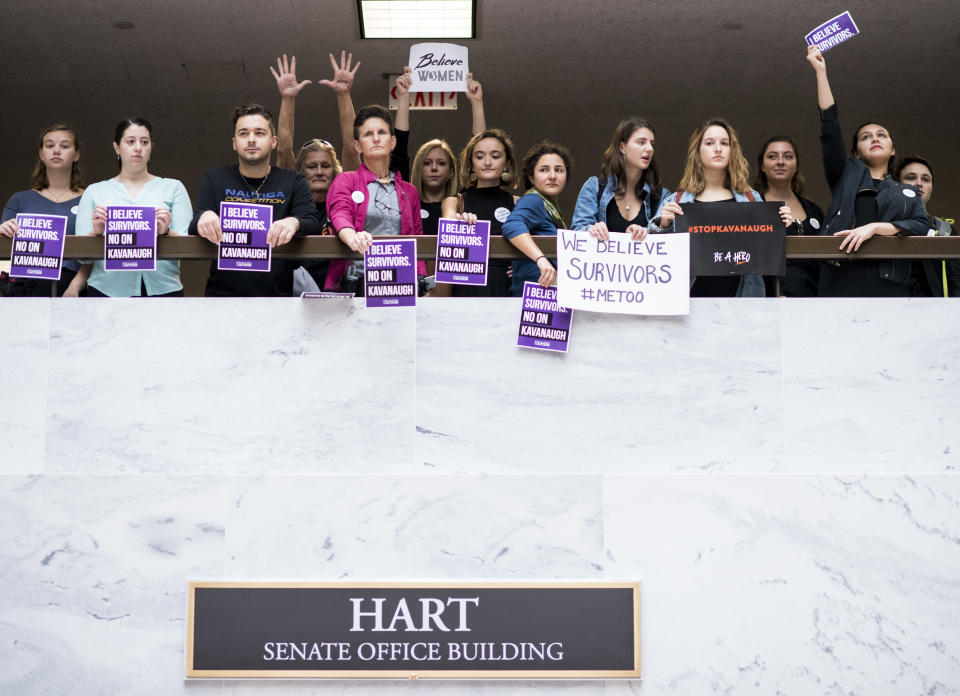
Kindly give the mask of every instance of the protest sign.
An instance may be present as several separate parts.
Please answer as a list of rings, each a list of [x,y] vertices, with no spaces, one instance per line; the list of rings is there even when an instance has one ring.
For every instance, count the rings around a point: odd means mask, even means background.
[[[467,92],[466,76],[469,71],[468,62],[468,49],[463,46],[445,43],[422,43],[411,46],[408,64],[412,71],[412,83],[409,92]]]
[[[220,208],[220,223],[223,237],[218,249],[218,270],[269,272],[271,264],[271,248],[265,239],[272,224],[273,208],[268,205],[230,202],[222,202]]]
[[[304,299],[352,299],[355,295],[351,293],[329,292],[318,292],[309,291],[301,293],[300,297]]]
[[[848,10],[829,20],[811,31],[805,37],[806,45],[815,45],[823,53],[858,34],[859,31]]]
[[[489,247],[490,221],[478,220],[475,225],[470,225],[458,220],[441,218],[438,222],[438,232],[436,266],[436,283],[485,286],[487,282]]]
[[[557,287],[544,288],[537,283],[527,281],[524,285],[521,316],[518,334],[517,346],[523,347],[567,353],[573,310],[557,305]]]
[[[752,274],[785,275],[785,227],[779,215],[780,202],[735,203],[731,202],[695,202],[681,204],[684,214],[675,218],[676,232],[690,232],[690,272],[695,276],[716,276]]]
[[[157,248],[156,208],[151,206],[108,206],[104,234],[104,268],[108,271],[151,271],[156,269]]]
[[[416,239],[399,239],[397,240],[375,240],[364,256],[364,287],[367,307],[415,306],[418,288],[416,258]]]
[[[609,240],[598,240],[585,231],[558,230],[557,258],[558,262],[558,301],[561,306],[589,311],[643,315],[676,315],[689,314],[689,234],[667,234],[648,236],[644,241],[634,241],[626,233],[609,233]]]
[[[10,277],[52,280],[60,280],[67,224],[67,217],[57,215],[33,214],[21,213],[16,215],[17,232],[12,241],[10,273]]]
[[[410,95],[410,110],[458,110],[457,92],[418,92]],[[395,81],[398,75],[388,75],[389,86],[387,107],[395,112],[399,107],[399,103]]]

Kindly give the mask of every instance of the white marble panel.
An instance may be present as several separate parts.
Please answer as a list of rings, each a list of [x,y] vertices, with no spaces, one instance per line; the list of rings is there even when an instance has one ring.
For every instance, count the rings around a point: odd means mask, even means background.
[[[4,396],[0,417],[0,474],[38,473],[43,470],[47,401],[47,352],[49,336],[50,298],[3,298],[0,302],[0,322],[3,338],[0,342],[0,391]]]
[[[5,532],[0,552],[0,693],[24,695],[74,694],[120,695],[181,693],[185,671],[184,632],[186,581],[191,577],[220,575],[223,571],[225,492],[222,478],[203,476],[146,476],[47,475],[36,477],[0,476],[0,526]],[[208,684],[190,692],[203,695],[219,693],[217,686]]]
[[[565,356],[515,347],[520,301],[477,299],[424,303],[418,307],[417,418],[417,461],[437,471],[530,472],[761,472],[776,469],[782,457],[782,441],[779,303],[775,300],[693,299],[688,317],[637,317],[579,312],[574,315],[569,352]],[[749,436],[744,433],[744,423],[750,423]]]
[[[405,696],[409,695],[452,696],[543,696],[547,694],[562,696],[604,696],[604,682],[499,682],[426,680],[388,681],[378,680],[371,682],[352,682],[342,681],[320,682],[275,682],[245,683],[230,682],[225,687],[222,694],[232,696],[325,696],[336,694],[346,694],[350,696]]]
[[[51,404],[47,470],[61,472],[283,472],[409,470],[413,465],[414,314],[412,309],[364,310],[359,302],[227,299],[120,300],[55,306],[52,321],[57,330],[51,341]]]
[[[231,478],[231,503],[228,521],[226,573],[229,578],[321,579],[455,579],[594,578],[602,575],[601,483],[599,477],[581,476],[410,476],[404,477],[327,475],[239,477]]]
[[[608,685],[608,693],[675,694],[869,694],[876,696],[911,694],[957,694],[960,686],[960,478],[956,475],[853,475],[842,477],[787,475],[606,477],[604,484],[604,529],[607,548],[606,576],[641,579],[643,684]]]
[[[781,470],[795,472],[943,472],[956,470],[960,464],[960,303],[952,299],[918,298],[903,301],[858,299],[783,302],[784,423],[787,456]]]

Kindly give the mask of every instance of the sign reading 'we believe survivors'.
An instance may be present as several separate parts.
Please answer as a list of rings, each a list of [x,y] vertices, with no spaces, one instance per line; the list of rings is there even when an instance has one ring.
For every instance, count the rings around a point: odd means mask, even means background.
[[[640,678],[639,583],[624,582],[485,582],[481,583],[191,582],[188,586],[187,646],[187,678],[339,678],[362,677],[397,678],[597,678]]]

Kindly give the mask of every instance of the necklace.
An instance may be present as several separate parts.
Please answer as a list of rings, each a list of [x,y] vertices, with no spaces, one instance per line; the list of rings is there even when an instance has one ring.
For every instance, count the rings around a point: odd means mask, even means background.
[[[266,181],[269,177],[270,172],[268,170],[268,174],[264,177],[259,186],[254,189],[254,197],[259,198],[260,189],[262,188]],[[254,188],[250,182],[246,178],[246,177],[241,174],[240,175],[241,178],[248,187],[252,189]]]
[[[52,190],[52,188],[48,187],[47,191],[51,200],[57,203],[61,202],[67,198],[73,191],[69,188],[64,190],[59,194]]]

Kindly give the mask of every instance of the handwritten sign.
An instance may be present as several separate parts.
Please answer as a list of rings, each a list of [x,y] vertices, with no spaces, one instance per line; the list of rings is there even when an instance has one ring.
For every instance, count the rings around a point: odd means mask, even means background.
[[[527,281],[524,285],[520,323],[519,327],[517,345],[521,347],[567,353],[573,311],[557,304],[557,287],[544,288],[537,283]]]
[[[599,312],[644,315],[689,315],[689,234],[667,234],[648,236],[644,241],[633,241],[626,233],[610,233],[607,241],[594,238],[585,231],[558,230],[558,303],[564,307]]]
[[[417,292],[416,239],[400,239],[398,240],[376,240],[364,255],[364,287],[367,307],[415,306]]]
[[[67,216],[21,213],[16,216],[17,231],[13,239],[10,272],[10,277],[55,280],[60,280],[67,224]]]
[[[805,36],[806,45],[815,45],[823,53],[858,34],[859,31],[848,10],[829,20],[813,30]]]
[[[475,225],[469,225],[458,220],[441,218],[438,222],[438,235],[436,265],[436,282],[451,284],[485,286],[487,282],[489,247],[490,221],[478,220]]]
[[[218,257],[218,270],[269,272],[271,263],[271,248],[265,239],[272,224],[273,208],[268,205],[230,202],[221,202],[220,211],[220,222],[223,238],[219,246]]]
[[[785,275],[785,227],[779,215],[780,202],[696,202],[681,204],[684,214],[675,218],[676,231],[691,233],[690,248],[691,273],[696,276],[716,276],[752,274]]]
[[[412,83],[409,92],[467,92],[466,76],[469,71],[468,62],[468,49],[463,46],[445,43],[422,43],[411,46],[408,64],[412,71]]]
[[[157,245],[156,208],[151,206],[108,206],[104,234],[104,268],[108,271],[151,271],[156,269]]]

